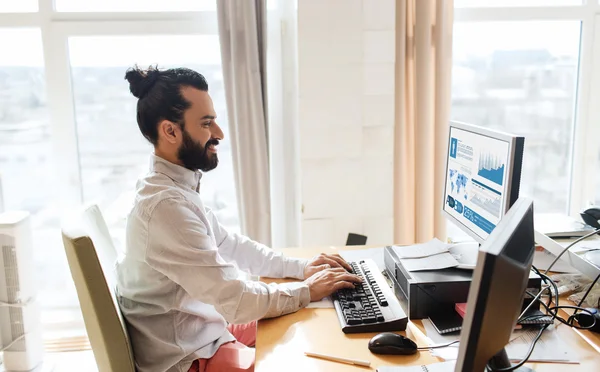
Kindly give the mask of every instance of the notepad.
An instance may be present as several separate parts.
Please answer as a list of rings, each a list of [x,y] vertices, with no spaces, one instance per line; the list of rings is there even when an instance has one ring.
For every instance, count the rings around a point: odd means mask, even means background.
[[[553,324],[554,321],[552,316],[544,314],[538,309],[529,309],[522,320],[518,321],[518,323],[515,329],[520,329],[519,325],[520,326],[525,325],[534,325]],[[464,318],[466,315],[466,311],[467,303],[456,303],[455,306],[456,313]]]
[[[463,318],[455,311],[451,310],[432,314],[428,317],[439,334],[444,334],[456,332],[460,331],[462,327]]]

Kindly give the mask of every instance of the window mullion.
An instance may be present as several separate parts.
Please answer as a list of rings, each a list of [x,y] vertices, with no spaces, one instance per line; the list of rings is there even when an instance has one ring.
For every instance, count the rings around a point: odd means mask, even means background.
[[[61,201],[67,205],[75,205],[82,202],[82,192],[79,157],[73,95],[70,70],[67,35],[58,32],[56,27],[47,19],[41,24],[48,106],[50,113],[54,161],[58,178]],[[40,0],[40,4],[45,0]]]

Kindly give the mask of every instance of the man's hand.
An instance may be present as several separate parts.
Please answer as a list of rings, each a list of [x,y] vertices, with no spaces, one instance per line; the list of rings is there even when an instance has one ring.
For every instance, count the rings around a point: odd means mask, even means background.
[[[318,301],[325,297],[330,295],[338,290],[345,288],[354,288],[354,283],[359,283],[363,281],[359,276],[352,274],[341,268],[331,268],[323,270],[316,273],[304,281],[309,286],[311,301]]]
[[[310,277],[314,274],[320,271],[330,268],[342,268],[350,272],[352,271],[350,265],[338,254],[329,254],[321,253],[310,260],[310,261],[304,270],[304,278],[306,279]]]

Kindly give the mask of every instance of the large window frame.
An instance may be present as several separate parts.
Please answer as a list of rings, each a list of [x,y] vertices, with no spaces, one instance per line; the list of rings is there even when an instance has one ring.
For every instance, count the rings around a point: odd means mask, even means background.
[[[593,202],[595,198],[595,188],[598,182],[594,173],[598,166],[598,155],[600,151],[600,105],[593,102],[600,102],[600,71],[594,71],[593,66],[600,66],[600,2],[596,0],[582,0],[582,4],[575,6],[496,7],[490,8],[455,8],[454,15],[454,23],[478,22],[525,21],[581,21],[581,32],[579,66],[577,81],[576,101],[571,148],[571,163],[569,191],[567,207],[570,215],[577,216],[582,208],[586,205]]]
[[[54,0],[38,0],[38,11],[29,13],[0,13],[0,28],[37,28],[41,31],[47,95],[47,104],[49,113],[54,169],[56,173],[57,190],[61,190],[61,194],[57,196],[65,209],[76,208],[84,202],[81,178],[81,171],[73,90],[69,49],[69,38],[80,36],[111,36],[196,35],[218,35],[216,10],[198,11],[154,12],[60,12],[56,11]],[[57,322],[53,320],[51,324],[46,324],[45,328],[52,330],[64,330],[83,329],[83,325],[78,321],[61,320]]]

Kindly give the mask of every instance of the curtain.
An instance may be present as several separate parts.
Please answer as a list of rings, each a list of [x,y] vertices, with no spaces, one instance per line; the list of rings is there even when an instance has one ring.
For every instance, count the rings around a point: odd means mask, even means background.
[[[452,57],[453,0],[396,0],[396,59],[394,164],[394,242],[401,244],[411,244],[428,241],[434,237],[445,240],[445,220],[441,212],[443,203],[443,188],[450,105]]]
[[[217,11],[223,72],[234,170],[242,233],[257,241],[267,245],[271,245],[269,172],[268,153],[268,131],[267,127],[265,50],[266,30],[266,0],[217,0]]]

